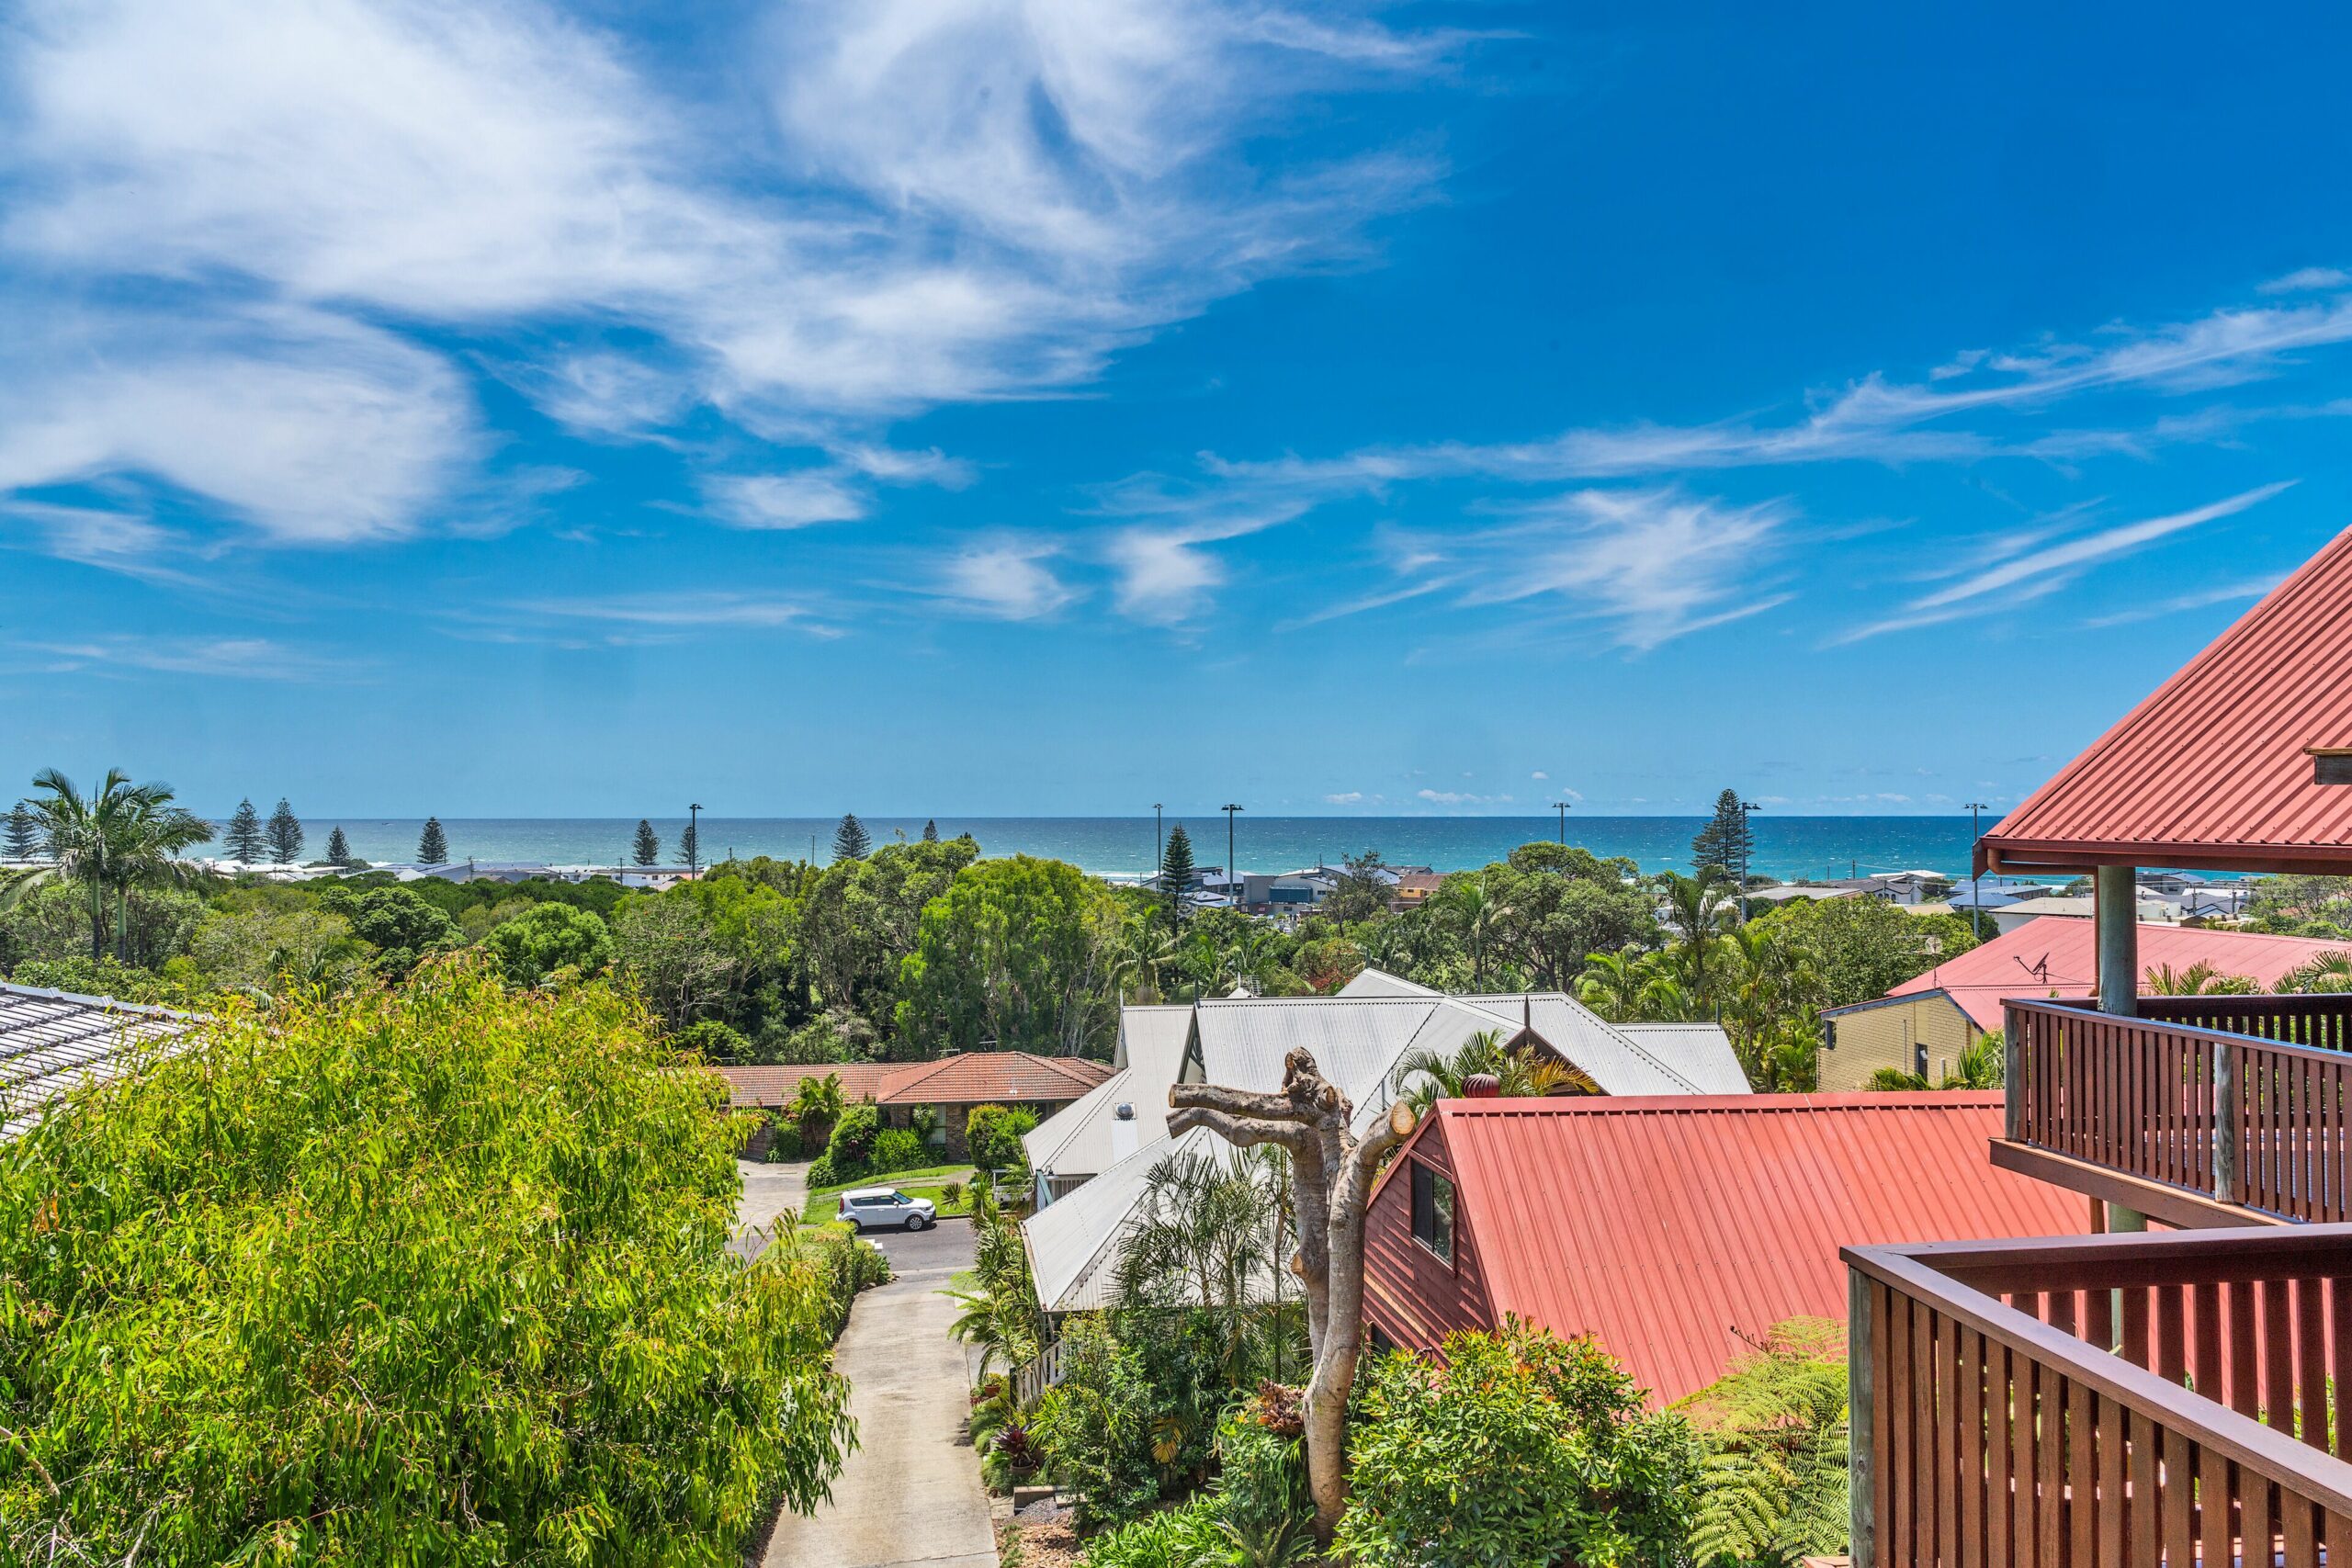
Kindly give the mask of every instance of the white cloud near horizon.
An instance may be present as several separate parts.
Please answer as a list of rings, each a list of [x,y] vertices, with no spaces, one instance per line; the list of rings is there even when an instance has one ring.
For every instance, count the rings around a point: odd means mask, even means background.
[[[1365,220],[1425,197],[1437,167],[1426,155],[1378,146],[1270,175],[1246,144],[1313,95],[1430,74],[1460,37],[1307,18],[1245,1],[832,0],[797,6],[732,41],[742,92],[662,80],[650,51],[539,0],[109,0],[34,5],[0,47],[9,93],[0,173],[13,186],[0,245],[40,280],[130,278],[187,291],[176,315],[206,325],[151,352],[129,331],[109,378],[80,382],[30,355],[17,367],[23,401],[74,409],[59,461],[19,441],[0,483],[22,487],[111,473],[150,475],[216,501],[276,541],[388,538],[417,527],[435,498],[461,486],[486,434],[456,371],[409,326],[512,336],[487,356],[548,414],[593,435],[645,434],[706,405],[775,440],[842,446],[896,416],[944,402],[1028,396],[1083,384],[1118,350],[1239,288],[1356,252]],[[205,459],[201,413],[187,392],[216,371],[250,414],[284,416],[295,435]],[[253,357],[243,333],[255,310],[309,313],[309,353]],[[846,500],[739,498],[732,519],[839,521]],[[352,496],[321,481],[315,446],[386,454]],[[936,483],[940,466],[873,479]],[[143,434],[162,403],[165,434]]]

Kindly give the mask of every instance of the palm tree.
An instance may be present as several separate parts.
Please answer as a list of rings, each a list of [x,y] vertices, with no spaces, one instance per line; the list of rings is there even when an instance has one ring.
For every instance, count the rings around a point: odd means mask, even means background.
[[[1768,922],[1741,926],[1717,943],[1726,963],[1719,980],[1724,1021],[1752,1086],[1760,1090],[1785,1089],[1790,1066],[1800,1066],[1810,1046],[1810,1021],[1827,997],[1827,988],[1814,963],[1814,953],[1781,927]],[[1793,1037],[1802,1032],[1807,1038],[1804,1050],[1791,1051]]]
[[[1735,927],[1736,905],[1725,897],[1724,886],[1713,874],[1689,877],[1668,872],[1664,878],[1667,922],[1678,939],[1671,950],[1683,988],[1702,1006],[1715,1000],[1717,973],[1722,967],[1722,939]]]
[[[2177,972],[2168,963],[2148,970],[2144,977],[2148,994],[2165,996],[2194,996],[2255,994],[2260,992],[2259,983],[2247,976],[2222,973],[2209,960],[2199,960]]]
[[[1642,967],[1644,955],[1631,948],[1612,953],[1592,953],[1586,955],[1587,967],[1577,982],[1580,999],[1602,1018],[1614,1023],[1641,1021],[1642,996],[1646,978]]]
[[[1490,886],[1484,873],[1448,877],[1439,896],[1447,914],[1458,929],[1464,948],[1471,961],[1473,989],[1486,989],[1490,951],[1510,910]]]
[[[1487,1030],[1471,1035],[1450,1056],[1425,1049],[1407,1054],[1396,1065],[1391,1082],[1400,1086],[1418,1077],[1420,1081],[1402,1096],[1419,1112],[1425,1113],[1437,1100],[1464,1098],[1469,1077],[1484,1074],[1497,1078],[1500,1096],[1511,1098],[1541,1098],[1559,1094],[1599,1092],[1598,1086],[1587,1075],[1557,1057],[1526,1047],[1508,1049],[1499,1031]]]
[[[127,960],[130,893],[135,886],[191,879],[197,872],[176,857],[179,852],[211,838],[210,826],[174,802],[174,793],[166,784],[134,784],[120,769],[109,770],[98,792],[86,797],[59,770],[45,768],[33,778],[34,788],[47,794],[32,805],[51,842],[59,874],[85,887],[89,900],[93,959],[106,956],[109,901],[114,902],[117,956]]]
[[[2278,993],[2335,993],[2352,992],[2352,953],[2341,949],[2322,953],[2311,961],[2280,977],[2274,988]]]
[[[829,1129],[841,1116],[845,1103],[839,1074],[827,1074],[822,1079],[806,1076],[799,1080],[796,1096],[785,1110],[800,1128],[804,1151],[808,1147],[818,1128]]]
[[[1121,1303],[1132,1307],[1199,1307],[1212,1315],[1224,1344],[1227,1378],[1237,1388],[1248,1381],[1251,1322],[1259,1309],[1270,1304],[1279,1201],[1271,1182],[1262,1179],[1263,1162],[1238,1156],[1220,1157],[1190,1151],[1162,1159],[1149,1171],[1122,1245],[1114,1282]]]

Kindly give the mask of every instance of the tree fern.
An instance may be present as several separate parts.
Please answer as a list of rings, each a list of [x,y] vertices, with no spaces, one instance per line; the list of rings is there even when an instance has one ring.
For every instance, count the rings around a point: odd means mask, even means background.
[[[1691,1420],[1707,1450],[1701,1469],[1690,1552],[1698,1563],[1785,1568],[1804,1556],[1844,1551],[1848,1533],[1847,1369],[1842,1328],[1832,1321],[1799,1319],[1777,1326],[1720,1382],[1682,1402],[1679,1408]]]

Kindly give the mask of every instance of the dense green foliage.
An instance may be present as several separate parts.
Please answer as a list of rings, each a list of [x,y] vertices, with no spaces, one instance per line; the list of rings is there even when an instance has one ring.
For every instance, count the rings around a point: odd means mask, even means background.
[[[850,1438],[845,1388],[829,1370],[830,1275],[796,1248],[746,1267],[727,1252],[738,1183],[714,1086],[650,1039],[634,1008],[604,987],[514,993],[480,964],[426,965],[402,988],[255,1012],[235,1008],[194,1048],[83,1092],[74,1113],[50,1118],[0,1160],[0,1380],[12,1441],[0,1447],[0,1522],[14,1555],[66,1561],[724,1564],[774,1496],[806,1508],[820,1496]]]
[[[1154,1403],[1138,1350],[1095,1318],[1080,1318],[1062,1340],[1062,1379],[1041,1401],[1033,1426],[1051,1458],[1059,1483],[1074,1495],[1079,1523],[1085,1528],[1133,1518],[1159,1500],[1161,1477],[1152,1451]]]
[[[601,974],[611,962],[613,946],[608,928],[595,914],[558,903],[536,904],[521,914],[491,929],[482,944],[502,966],[510,981],[519,985],[536,985],[564,971],[583,977]]]
[[[915,949],[901,965],[896,1022],[901,1038],[924,1041],[933,1054],[995,1048],[1068,1055],[1115,1029],[1115,999],[1103,990],[1105,942],[1118,919],[1116,904],[1103,886],[1064,863],[1018,856],[972,864],[922,911]]]
[[[1681,1402],[1678,1408],[1691,1420],[1702,1445],[1690,1554],[1698,1563],[1743,1568],[1787,1568],[1805,1556],[1842,1554],[1849,1532],[1848,1366],[1843,1326],[1826,1320],[1792,1320],[1777,1327],[1718,1382]]]
[[[966,1116],[967,1148],[972,1163],[980,1169],[1001,1172],[1018,1172],[1026,1169],[1027,1160],[1023,1137],[1037,1126],[1037,1116],[1026,1109],[990,1105],[975,1106]]]
[[[1670,1563],[1680,1561],[1688,1535],[1695,1448],[1689,1427],[1678,1416],[1645,1413],[1630,1378],[1590,1339],[1566,1340],[1515,1324],[1498,1333],[1463,1333],[1449,1337],[1436,1360],[1396,1352],[1373,1361],[1362,1390],[1363,1416],[1351,1428],[1351,1497],[1336,1544],[1364,1568],[1419,1568],[1432,1562],[1478,1568],[1566,1562],[1597,1564]]]

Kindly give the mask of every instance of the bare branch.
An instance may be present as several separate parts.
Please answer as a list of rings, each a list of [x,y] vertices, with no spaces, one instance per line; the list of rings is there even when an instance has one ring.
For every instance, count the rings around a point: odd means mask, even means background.
[[[1232,1116],[1221,1111],[1202,1107],[1180,1109],[1168,1122],[1171,1138],[1199,1127],[1208,1128],[1237,1147],[1247,1147],[1276,1143],[1296,1154],[1312,1154],[1314,1134],[1292,1122]]]
[[[1300,1108],[1287,1096],[1257,1092],[1215,1085],[1179,1083],[1170,1089],[1170,1105],[1179,1111],[1200,1109],[1213,1110],[1240,1116],[1295,1122],[1301,1115]]]

